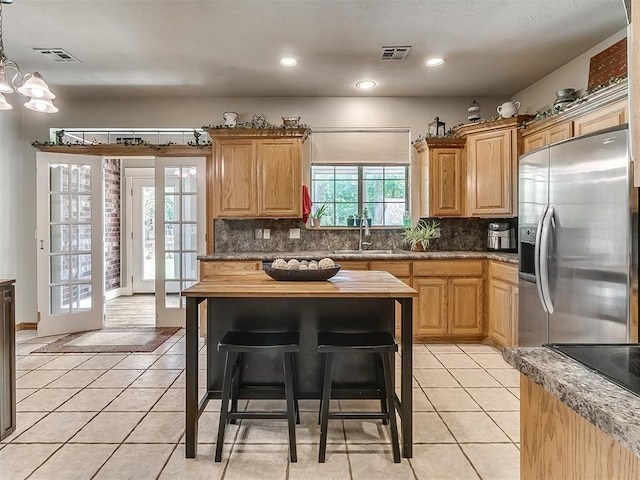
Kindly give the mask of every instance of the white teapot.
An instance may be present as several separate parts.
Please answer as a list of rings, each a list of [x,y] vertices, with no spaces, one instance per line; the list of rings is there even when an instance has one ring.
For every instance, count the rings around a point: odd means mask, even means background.
[[[501,106],[497,107],[497,111],[502,118],[508,118],[517,115],[518,111],[520,107],[520,102],[504,102]]]

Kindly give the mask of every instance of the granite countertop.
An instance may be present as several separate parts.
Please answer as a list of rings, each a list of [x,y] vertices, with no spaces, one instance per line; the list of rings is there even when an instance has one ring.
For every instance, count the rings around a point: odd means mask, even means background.
[[[640,456],[640,397],[620,387],[599,374],[571,359],[544,347],[519,347],[503,349],[503,358],[527,377],[605,433],[613,438],[636,455]]]
[[[374,259],[385,260],[411,260],[434,259],[490,259],[514,264],[518,264],[518,255],[514,253],[471,251],[439,251],[419,252],[400,250],[379,250],[358,252],[350,250],[340,250],[320,251],[268,252],[219,252],[198,256],[198,260],[206,261],[225,260],[258,260],[271,261],[277,258],[289,259],[293,258],[302,259],[314,259],[326,257],[330,257],[335,260],[370,260]]]

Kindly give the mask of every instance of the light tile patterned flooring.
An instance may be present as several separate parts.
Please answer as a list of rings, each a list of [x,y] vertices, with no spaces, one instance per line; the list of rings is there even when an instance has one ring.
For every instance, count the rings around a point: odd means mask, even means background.
[[[25,479],[241,479],[311,480],[316,479],[499,479],[514,480],[519,478],[519,428],[518,373],[503,361],[497,350],[483,345],[416,345],[414,349],[414,458],[393,464],[386,428],[374,421],[331,421],[327,463],[317,464],[319,430],[316,424],[318,401],[301,401],[301,424],[297,427],[298,463],[288,463],[286,421],[245,421],[228,429],[222,464],[213,461],[219,402],[210,402],[199,423],[199,446],[197,459],[184,459],[184,331],[179,332],[151,354],[34,354],[30,351],[58,337],[34,338],[35,332],[23,331],[17,333],[18,430],[0,444],[0,478],[4,480]],[[373,401],[334,401],[335,408],[377,408],[379,404]],[[206,356],[200,355],[202,369]]]

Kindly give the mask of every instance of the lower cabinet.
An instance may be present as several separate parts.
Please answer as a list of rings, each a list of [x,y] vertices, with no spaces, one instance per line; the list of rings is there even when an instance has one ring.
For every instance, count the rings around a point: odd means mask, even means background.
[[[489,260],[488,272],[488,336],[497,343],[503,346],[517,346],[518,312],[518,295],[517,266]]]
[[[11,434],[16,429],[16,399],[15,354],[15,315],[14,290],[13,281],[0,281],[0,298],[2,305],[0,312],[0,440]]]
[[[414,262],[413,272],[414,276],[412,287],[418,291],[418,297],[414,309],[414,335],[420,340],[434,340],[438,337],[448,337],[458,339],[480,340],[484,333],[483,260],[433,260]]]

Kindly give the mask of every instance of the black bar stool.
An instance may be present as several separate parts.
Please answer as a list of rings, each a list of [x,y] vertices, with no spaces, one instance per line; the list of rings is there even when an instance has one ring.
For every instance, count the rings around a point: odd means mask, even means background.
[[[387,332],[351,333],[318,332],[318,352],[323,354],[323,382],[320,412],[321,435],[319,453],[319,462],[324,464],[326,455],[326,448],[329,419],[381,419],[385,423],[389,421],[394,462],[400,463],[400,452],[398,439],[396,415],[395,416],[393,357],[398,349],[397,343],[391,334]],[[380,395],[382,406],[381,412],[352,412],[330,413],[329,408],[331,397],[334,353],[369,353],[376,354],[379,361],[375,363],[378,373],[382,362],[383,381],[379,383]]]
[[[236,419],[287,419],[289,428],[290,462],[297,462],[295,424],[300,421],[295,382],[295,364],[294,353],[299,352],[299,332],[268,333],[229,331],[223,337],[218,344],[218,351],[226,353],[226,359],[221,398],[221,407],[215,457],[215,462],[221,461],[225,430],[227,422],[234,423]],[[285,412],[269,411],[252,411],[238,412],[237,407],[240,376],[242,369],[242,353],[281,352],[283,356],[284,384],[284,394],[288,408]],[[231,400],[231,410],[228,409]]]

